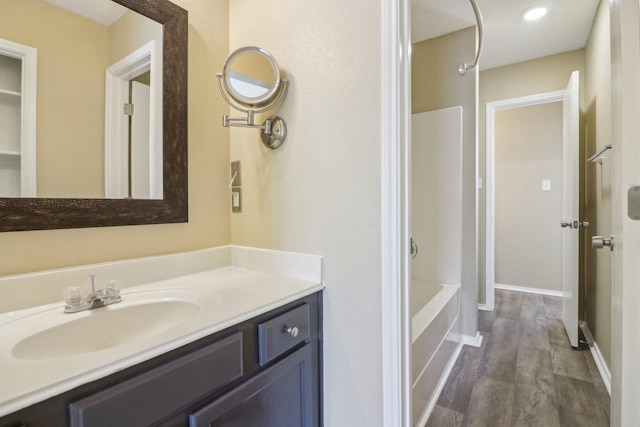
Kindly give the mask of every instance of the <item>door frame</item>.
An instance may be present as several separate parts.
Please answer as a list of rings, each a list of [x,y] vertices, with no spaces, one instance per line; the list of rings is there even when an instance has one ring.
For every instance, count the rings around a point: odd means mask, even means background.
[[[640,252],[640,221],[631,220],[627,214],[628,205],[627,192],[630,187],[640,183],[640,143],[640,121],[637,116],[640,105],[640,40],[640,5],[638,0],[610,0],[612,119],[612,233],[614,237],[612,256],[611,391],[611,426],[616,427],[636,425],[640,417],[640,370],[638,362],[640,358],[640,342],[637,338],[637,326],[640,322],[640,311],[637,306],[640,296],[638,281],[640,274],[640,264],[638,260]]]
[[[410,138],[411,118],[410,7],[409,0],[381,0],[381,117],[381,160],[381,261],[382,391],[382,427],[411,427],[411,329],[409,303],[410,281]]]
[[[123,111],[123,105],[129,102],[129,81],[148,71],[151,71],[150,94],[150,163],[152,167],[150,173],[151,188],[158,189],[150,198],[155,199],[162,199],[162,162],[163,158],[162,147],[162,80],[159,75],[161,68],[158,63],[161,56],[154,40],[152,40],[106,69],[105,100],[105,198],[123,198],[128,196],[129,162],[128,142],[129,138],[129,126]]]
[[[495,223],[494,218],[495,210],[495,115],[497,111],[556,102],[564,100],[566,90],[561,90],[496,101],[486,103],[485,125],[485,192],[486,196],[485,205],[485,304],[478,307],[483,310],[493,311],[495,306],[494,292],[495,274]]]

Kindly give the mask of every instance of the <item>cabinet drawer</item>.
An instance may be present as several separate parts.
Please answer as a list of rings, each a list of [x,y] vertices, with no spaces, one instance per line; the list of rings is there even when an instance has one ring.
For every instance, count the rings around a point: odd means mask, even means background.
[[[310,335],[310,326],[309,303],[303,305],[258,325],[259,358],[259,362],[261,366],[266,364],[300,343],[305,341]]]
[[[69,404],[71,427],[149,426],[190,404],[196,400],[242,376],[243,372],[242,355],[242,333],[238,332],[206,347],[105,390]]]

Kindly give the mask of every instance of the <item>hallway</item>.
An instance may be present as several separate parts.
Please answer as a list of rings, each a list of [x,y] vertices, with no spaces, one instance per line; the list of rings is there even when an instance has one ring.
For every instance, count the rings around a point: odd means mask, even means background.
[[[570,347],[561,319],[561,298],[501,290],[496,290],[494,312],[479,311],[479,329],[483,337],[482,348],[464,346],[426,427],[467,426],[605,427],[609,426],[609,396],[588,347],[584,344],[576,351]]]

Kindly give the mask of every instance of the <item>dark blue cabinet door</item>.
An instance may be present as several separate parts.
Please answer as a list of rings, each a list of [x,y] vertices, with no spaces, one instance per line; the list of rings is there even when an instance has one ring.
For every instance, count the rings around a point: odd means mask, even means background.
[[[102,391],[69,404],[70,427],[140,427],[153,425],[173,413],[186,407],[211,392],[220,389],[243,375],[242,360],[242,334],[238,332],[204,348]]]
[[[244,383],[235,389],[190,415],[189,427],[318,427],[319,421],[314,400],[318,399],[317,379],[313,378],[311,345],[307,345]]]

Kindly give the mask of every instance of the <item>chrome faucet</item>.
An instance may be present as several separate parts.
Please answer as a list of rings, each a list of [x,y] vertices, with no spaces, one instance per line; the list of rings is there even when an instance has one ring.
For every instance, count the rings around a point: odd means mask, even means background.
[[[79,286],[72,286],[65,289],[65,304],[64,313],[73,313],[81,311],[93,309],[120,302],[122,298],[120,295],[120,285],[118,281],[112,280],[105,282],[105,288],[95,291],[95,275],[90,275],[92,290],[90,294],[82,297]]]

